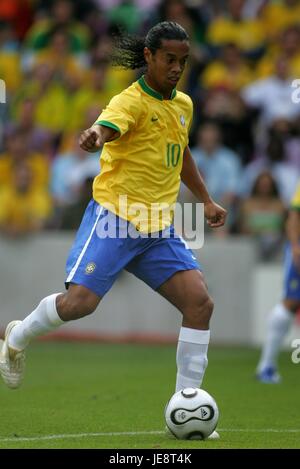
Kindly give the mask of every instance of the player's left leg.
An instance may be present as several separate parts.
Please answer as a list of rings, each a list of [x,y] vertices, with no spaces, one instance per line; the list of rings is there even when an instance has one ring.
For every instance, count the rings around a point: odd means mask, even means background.
[[[161,238],[141,241],[141,248],[144,241],[145,249],[125,268],[142,280],[172,303],[183,315],[182,327],[180,331],[177,352],[177,364],[178,370],[176,384],[176,391],[188,387],[200,387],[207,364],[207,352],[210,335],[209,322],[213,309],[213,303],[208,293],[200,267],[194,254],[183,239],[176,234],[172,225],[167,231],[161,233]]]
[[[176,358],[177,366],[176,392],[188,387],[199,387],[201,386],[208,361],[207,357],[207,353],[210,336],[209,323],[213,310],[213,302],[208,293],[203,274],[198,270],[183,270],[176,273],[159,287],[157,291],[181,311],[183,318],[178,341]],[[215,431],[207,438],[213,440],[220,438],[218,431]]]
[[[213,311],[213,301],[209,295],[204,281],[203,274],[198,270],[183,270],[177,272],[158,288],[158,292],[179,309],[183,316],[182,325],[180,330],[176,356],[177,368],[176,391],[180,390],[187,387],[200,387],[202,382],[207,365],[207,353],[210,336],[209,325],[209,321]]]
[[[147,248],[129,264],[126,269],[142,280],[179,309],[183,316],[182,326],[180,330],[176,359],[177,363],[176,391],[189,387],[200,387],[207,365],[207,353],[210,335],[209,322],[213,309],[213,302],[208,293],[204,278],[194,254],[180,237],[175,235],[170,237],[164,237],[145,244]],[[214,440],[220,437],[215,430],[209,438]],[[169,233],[174,234],[174,230],[172,226]]]
[[[284,291],[283,300],[274,307],[271,312],[268,321],[266,338],[264,342],[261,355],[256,372],[256,376],[259,381],[266,383],[278,383],[280,380],[280,376],[277,371],[277,359],[284,340],[292,324],[296,312],[300,306],[300,273],[293,261],[292,253],[290,244],[288,243],[285,251],[284,274]]]
[[[284,339],[289,331],[293,322],[296,311],[300,308],[300,301],[291,299],[286,299],[275,305],[270,314],[268,321],[268,326],[266,338],[262,350],[260,359],[257,368],[256,376],[258,380],[264,383],[269,383],[274,384],[279,383],[281,379],[277,369],[277,364],[278,356],[282,346]]]

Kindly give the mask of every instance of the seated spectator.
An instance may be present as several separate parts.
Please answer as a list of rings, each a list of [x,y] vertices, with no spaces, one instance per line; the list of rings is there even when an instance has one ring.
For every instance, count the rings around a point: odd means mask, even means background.
[[[252,130],[253,114],[248,111],[238,92],[230,90],[217,88],[209,91],[205,97],[204,101],[195,106],[195,127],[197,128],[203,121],[208,120],[216,122],[222,131],[223,139],[224,144],[237,153],[244,163],[248,162],[253,153],[253,139]]]
[[[227,224],[227,228],[230,229],[234,221],[234,216],[236,197],[238,193],[239,181],[241,173],[241,166],[238,155],[229,149],[223,146],[222,139],[219,127],[213,123],[206,123],[199,129],[198,133],[197,146],[191,149],[196,164],[206,183],[209,192],[214,200],[227,208],[229,212]]]
[[[250,54],[255,54],[263,48],[266,35],[263,24],[258,18],[243,18],[243,9],[245,4],[245,0],[228,0],[227,5],[227,10],[226,14],[221,15],[212,20],[208,28],[207,35],[207,41],[213,46],[220,47],[227,43],[234,43],[243,51]]]
[[[32,185],[46,190],[48,186],[49,176],[49,163],[46,156],[42,154],[30,151],[28,143],[28,137],[25,131],[18,130],[15,132],[8,136],[6,140],[6,151],[0,155],[0,190],[2,186],[8,186],[13,183],[14,173],[14,168],[22,163],[26,163],[32,171]]]
[[[273,121],[270,129],[270,133],[273,137],[277,137],[282,140],[283,144],[284,160],[289,164],[294,167],[295,170],[300,173],[300,138],[297,134],[297,129],[296,122],[292,122],[282,117]]]
[[[28,97],[35,101],[35,124],[51,132],[54,136],[58,136],[68,123],[69,113],[69,95],[64,84],[54,79],[54,75],[55,69],[50,62],[36,65],[33,71],[31,80],[24,82],[14,97],[12,105],[12,113],[15,120],[19,120],[20,116],[21,102]]]
[[[255,155],[255,159],[251,162],[243,169],[240,184],[240,195],[244,198],[249,196],[252,190],[255,181],[261,173],[267,170],[271,173],[273,178],[276,182],[279,191],[280,197],[284,204],[288,206],[296,188],[300,174],[300,166],[293,165],[292,161],[288,159],[287,155],[289,151],[290,158],[296,156],[291,154],[291,144],[295,145],[295,139],[286,142],[282,134],[278,129],[278,123],[273,125],[269,130],[268,141],[266,145]]]
[[[242,202],[240,208],[238,228],[240,233],[253,236],[258,240],[260,253],[262,260],[268,260],[277,254],[283,237],[284,222],[286,214],[286,210],[284,205],[280,198],[279,192],[275,180],[270,172],[264,171],[259,175],[255,181],[250,197]]]
[[[18,237],[31,234],[42,229],[45,225],[46,221],[50,216],[52,207],[50,198],[48,192],[41,188],[36,186],[33,182],[33,173],[31,168],[25,161],[14,166],[12,177],[12,184],[5,187],[0,190],[0,232],[11,237]]]
[[[77,53],[86,50],[89,44],[90,36],[88,28],[81,22],[76,21],[74,17],[74,3],[70,0],[55,0],[51,9],[51,13],[41,19],[36,21],[28,32],[25,43],[25,48],[36,51],[46,48],[48,46],[49,36],[49,32],[55,25],[66,27],[71,37],[71,51],[76,54]]]
[[[79,85],[83,78],[85,71],[84,67],[86,66],[87,59],[84,55],[78,56],[80,55],[71,54],[71,38],[69,32],[63,26],[55,26],[49,33],[49,43],[48,47],[27,57],[26,67],[30,70],[37,64],[50,63],[53,69],[54,78],[62,83],[68,82],[69,77],[76,77]]]
[[[283,0],[279,2],[270,1],[265,3],[262,13],[261,17],[264,24],[264,27],[269,40],[275,38],[285,29],[289,26],[296,24],[300,25],[300,5],[299,0]]]
[[[245,102],[250,108],[255,108],[260,110],[261,114],[260,124],[265,128],[276,118],[284,116],[291,121],[300,115],[300,106],[292,101],[291,96],[292,89],[291,85],[292,81],[290,77],[289,65],[287,59],[281,56],[277,58],[275,65],[275,74],[267,78],[253,82],[242,91],[242,95]]]
[[[287,60],[289,71],[289,75],[292,77],[300,77],[300,26],[295,25],[288,28],[282,32],[277,42],[269,46],[265,54],[258,62],[256,68],[256,72],[257,78],[265,78],[274,75],[276,72],[276,60],[279,56],[283,57]]]
[[[54,140],[51,132],[35,124],[35,116],[36,104],[34,99],[27,97],[20,104],[18,122],[9,122],[5,127],[5,136],[12,136],[20,131],[26,136],[28,147],[27,149],[32,152],[41,153],[48,156],[50,159],[53,155],[54,149]]]
[[[210,89],[213,88],[225,88],[231,90],[238,90],[247,85],[253,80],[253,74],[247,63],[243,58],[239,49],[235,44],[227,44],[222,47],[220,55],[220,59],[212,62],[206,67],[201,77],[201,82],[204,88]]]

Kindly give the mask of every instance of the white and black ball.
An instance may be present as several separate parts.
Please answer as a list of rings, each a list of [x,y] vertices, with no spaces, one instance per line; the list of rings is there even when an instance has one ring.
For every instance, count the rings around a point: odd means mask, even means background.
[[[165,419],[167,427],[174,436],[179,439],[207,439],[213,432],[217,425],[219,417],[219,411],[215,400],[210,394],[202,389],[194,388],[185,388],[172,396],[165,408]]]

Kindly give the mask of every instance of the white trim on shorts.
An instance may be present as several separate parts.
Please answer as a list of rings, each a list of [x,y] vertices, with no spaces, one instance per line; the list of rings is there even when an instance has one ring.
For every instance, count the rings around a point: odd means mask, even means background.
[[[104,207],[102,205],[101,208],[99,211],[99,213],[91,231],[91,232],[81,252],[74,266],[70,272],[66,280],[66,284],[67,283],[71,282],[85,253],[89,244],[93,234],[95,230],[99,219],[103,211]]]

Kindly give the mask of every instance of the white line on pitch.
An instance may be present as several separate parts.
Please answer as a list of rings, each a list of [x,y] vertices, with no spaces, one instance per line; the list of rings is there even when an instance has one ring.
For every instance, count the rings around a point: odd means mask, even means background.
[[[66,434],[49,435],[32,437],[18,437],[0,438],[0,442],[10,442],[33,441],[54,440],[58,439],[71,438],[100,437],[113,436],[126,436],[149,435],[161,435],[166,433],[163,431],[138,431],[136,432],[108,432],[88,433]],[[270,428],[266,429],[231,429],[221,428],[217,431],[224,432],[236,432],[249,433],[247,432],[256,433],[300,433],[300,429],[274,429]]]
[[[136,432],[112,432],[90,433],[67,434],[49,435],[38,437],[24,437],[4,438],[0,438],[0,442],[11,441],[33,441],[50,440],[68,438],[77,438],[90,437],[121,436],[125,436],[148,435],[163,434],[166,432],[160,431],[140,431]]]

